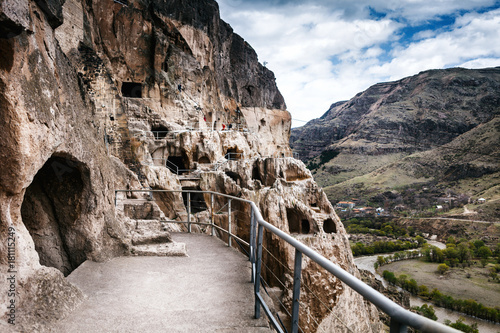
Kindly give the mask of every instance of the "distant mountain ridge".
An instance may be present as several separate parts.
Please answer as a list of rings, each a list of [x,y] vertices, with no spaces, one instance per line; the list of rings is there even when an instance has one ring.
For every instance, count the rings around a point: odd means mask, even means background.
[[[498,188],[500,167],[500,67],[473,70],[460,68],[426,71],[398,81],[376,84],[348,101],[335,103],[321,118],[313,120],[302,127],[293,129],[290,140],[291,146],[309,166],[319,184],[324,187],[331,201],[338,201],[348,196],[362,197],[372,204],[377,204],[376,200],[369,200],[386,191],[400,190],[404,187],[422,187],[437,186],[435,196],[446,195],[438,190],[447,187],[472,198],[489,193],[493,201],[498,195],[492,188]],[[479,182],[488,179],[484,184],[472,186],[473,179]]]
[[[459,68],[426,71],[414,76],[397,81],[376,84],[348,101],[335,103],[321,118],[310,121],[305,126],[293,129],[290,141],[294,149],[306,159],[316,156],[325,149],[361,149],[366,152],[379,153],[384,150],[423,150],[443,144],[500,114],[500,67],[484,69],[472,70]]]

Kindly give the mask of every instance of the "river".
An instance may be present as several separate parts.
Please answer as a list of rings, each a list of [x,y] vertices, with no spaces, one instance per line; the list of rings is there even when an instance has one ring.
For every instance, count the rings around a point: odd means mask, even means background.
[[[454,322],[460,317],[464,317],[467,324],[477,323],[478,325],[479,332],[484,333],[500,333],[500,324],[496,324],[469,316],[443,308],[436,306],[429,302],[427,302],[429,305],[433,305],[437,317],[439,322],[443,323],[446,318]],[[374,266],[378,256],[383,255],[390,255],[389,254],[381,254],[370,256],[355,257],[354,261],[358,268],[370,271],[387,287],[387,282],[375,271]],[[410,300],[411,306],[420,306],[425,303],[422,299],[411,295]],[[446,248],[445,244],[435,241],[428,241],[429,244],[442,248]]]

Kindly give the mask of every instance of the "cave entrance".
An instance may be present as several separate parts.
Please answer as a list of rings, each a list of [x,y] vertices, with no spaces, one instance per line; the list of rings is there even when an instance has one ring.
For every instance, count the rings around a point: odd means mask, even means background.
[[[301,212],[295,209],[291,208],[287,208],[286,210],[288,223],[289,227],[289,231],[292,235],[293,233],[298,234],[309,234],[311,231],[311,225],[308,219],[305,218]]]
[[[240,160],[242,155],[242,153],[238,152],[239,151],[235,148],[228,148],[226,152],[226,158],[229,160]]]
[[[169,156],[166,163],[167,168],[171,170],[172,172],[177,174],[179,175],[187,172],[188,171],[184,163],[184,160],[182,156]]]
[[[206,156],[201,156],[203,157],[199,158],[198,163],[203,164],[211,164],[211,163],[210,159]]]
[[[142,98],[142,85],[141,83],[131,82],[123,82],[122,85],[121,89],[122,95],[123,97],[134,98]]]
[[[308,220],[307,219],[303,219],[301,222],[301,232],[305,234],[308,234],[310,231],[310,224]]]
[[[300,218],[296,211],[292,209],[286,209],[287,214],[287,218],[289,227],[289,231],[291,234],[294,233],[300,233]]]
[[[52,156],[44,165],[35,176],[32,183],[26,190],[21,208],[22,219],[34,242],[40,261],[41,265],[57,268],[66,276],[86,260],[86,255],[88,243],[86,236],[81,233],[79,223],[82,208],[86,199],[85,193],[89,178],[89,171],[82,163],[72,160],[68,157]]]
[[[153,133],[155,140],[161,140],[165,138],[169,132],[168,128],[162,125],[155,125],[157,126],[152,126],[151,131]]]
[[[254,164],[252,171],[252,179],[256,181],[258,180],[259,181],[262,183],[263,183],[262,178],[261,179],[259,168],[257,164]]]
[[[225,174],[233,180],[237,185],[241,186],[242,179],[240,175],[234,172],[230,171],[226,171]]]
[[[206,211],[208,208],[204,198],[203,193],[198,193],[192,192],[189,194],[189,198],[191,202],[191,213],[195,214],[201,212]],[[182,195],[184,203],[186,208],[188,207],[188,193],[183,191]],[[201,188],[197,187],[184,187],[181,189],[188,191],[201,191]]]
[[[323,229],[325,233],[336,233],[337,231],[335,221],[334,223],[333,219],[329,218],[323,222]]]

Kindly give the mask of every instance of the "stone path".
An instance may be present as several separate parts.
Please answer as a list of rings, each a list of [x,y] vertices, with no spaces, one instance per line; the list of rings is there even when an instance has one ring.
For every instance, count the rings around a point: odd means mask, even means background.
[[[85,262],[67,278],[82,289],[87,298],[71,315],[59,322],[52,328],[52,332],[170,332],[216,332],[220,333],[239,332],[273,332],[268,326],[265,319],[257,320],[253,318],[254,300],[252,292],[253,286],[250,282],[250,263],[245,256],[233,249],[229,248],[217,238],[199,234],[180,234],[172,234],[174,241],[186,243],[188,257],[120,257],[104,263]]]

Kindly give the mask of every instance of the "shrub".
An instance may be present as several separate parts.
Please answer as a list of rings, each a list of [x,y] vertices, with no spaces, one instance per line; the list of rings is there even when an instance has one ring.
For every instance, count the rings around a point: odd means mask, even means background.
[[[419,307],[417,306],[412,307],[412,309],[416,311],[423,316],[433,320],[437,320],[438,318],[435,313],[434,307],[432,305],[430,306],[426,305],[428,304],[423,304],[423,305]]]
[[[444,274],[448,271],[450,267],[444,263],[443,264],[439,264],[437,270],[439,274]]]

